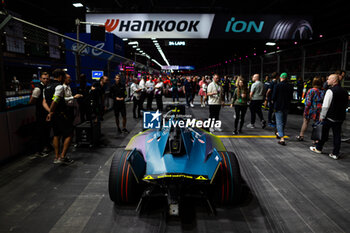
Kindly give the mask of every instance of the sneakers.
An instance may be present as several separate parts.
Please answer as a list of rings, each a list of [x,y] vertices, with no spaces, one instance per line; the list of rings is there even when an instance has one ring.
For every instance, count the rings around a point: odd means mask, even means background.
[[[124,133],[129,133],[129,131],[125,128],[121,131]]]
[[[41,156],[40,152],[36,152],[35,154],[29,156],[29,159],[33,160],[34,159],[39,158]]]
[[[211,128],[209,129],[210,133],[214,133],[215,131],[215,129],[213,128]]]
[[[238,135],[238,131],[236,129],[234,132],[233,130],[233,135]]]
[[[251,128],[251,129],[255,128],[255,125],[253,124],[249,124],[248,123],[247,128]]]
[[[334,155],[332,152],[331,154],[330,152],[329,157],[335,160],[339,159],[339,155]]]
[[[222,132],[222,129],[220,128],[215,128],[215,131]]]
[[[49,154],[50,153],[44,152],[38,152],[28,157],[32,160],[37,158],[41,158],[39,157],[43,158],[47,157]]]
[[[40,157],[43,158],[47,157],[49,154],[48,152],[44,152],[44,151],[40,153]]]
[[[192,104],[191,102],[190,105],[193,109],[194,105],[193,102]]]
[[[286,142],[284,141],[278,141],[278,145],[279,144],[283,146],[286,146]]]
[[[62,159],[60,159],[61,162],[67,165],[70,164],[74,163],[74,160],[73,160],[66,156],[67,157],[65,157]]]
[[[62,164],[62,160],[60,158],[56,159],[56,157],[53,162],[55,164]]]
[[[321,154],[322,152],[323,151],[317,150],[315,146],[311,146],[310,149],[312,151],[316,153]]]
[[[262,129],[266,128],[267,123],[265,122],[267,121],[263,120],[261,121],[262,125]]]
[[[66,156],[67,157],[62,158],[64,159],[59,158],[57,159],[55,158],[53,162],[55,164],[64,164],[68,165],[74,163],[74,160],[73,160]]]

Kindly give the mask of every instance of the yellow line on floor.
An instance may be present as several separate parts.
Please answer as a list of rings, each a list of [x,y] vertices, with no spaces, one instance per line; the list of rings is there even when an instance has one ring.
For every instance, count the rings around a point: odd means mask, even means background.
[[[222,138],[276,138],[276,136],[274,135],[216,135],[217,137]],[[290,138],[287,136],[283,137],[286,138]]]

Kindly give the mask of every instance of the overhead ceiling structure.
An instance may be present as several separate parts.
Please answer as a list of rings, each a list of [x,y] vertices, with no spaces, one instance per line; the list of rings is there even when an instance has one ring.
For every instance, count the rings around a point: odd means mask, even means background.
[[[24,19],[45,26],[52,26],[63,32],[75,32],[75,18],[85,20],[85,13],[176,13],[219,14],[260,15],[264,14],[293,15],[312,16],[314,40],[324,39],[349,33],[350,21],[346,1],[338,0],[323,2],[314,0],[306,1],[297,1],[273,0],[268,2],[264,1],[254,1],[250,0],[244,1],[206,0],[197,1],[179,0],[109,0],[103,1],[87,0],[65,1],[43,1],[10,0],[5,2],[8,9],[20,14]],[[185,43],[185,46],[168,46],[169,39],[163,39],[155,38],[161,48],[162,54],[151,39],[128,39],[140,43],[138,48],[162,65],[166,65],[165,58],[170,65],[191,65],[199,68],[213,64],[236,57],[256,56],[266,51],[272,51],[278,47],[282,49],[301,45],[292,41],[277,41],[277,45],[273,46],[266,45],[267,40],[208,39],[177,39],[171,41]],[[133,48],[126,44],[126,56],[132,56]]]

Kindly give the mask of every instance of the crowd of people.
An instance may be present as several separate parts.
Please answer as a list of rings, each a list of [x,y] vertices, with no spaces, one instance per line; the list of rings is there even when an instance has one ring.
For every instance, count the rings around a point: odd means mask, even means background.
[[[225,76],[221,78],[218,74],[208,76],[146,75],[139,79],[133,76],[125,77],[117,74],[114,78],[114,83],[109,85],[110,80],[107,76],[103,76],[94,83],[90,84],[84,74],[79,75],[77,87],[72,91],[70,86],[71,76],[60,69],[56,69],[52,74],[53,80],[49,80],[49,74],[45,72],[41,74],[40,83],[33,90],[30,102],[36,105],[37,128],[36,133],[36,156],[47,157],[50,146],[49,135],[52,127],[53,133],[52,145],[55,153],[54,164],[68,164],[74,162],[66,154],[71,143],[77,115],[79,116],[79,122],[91,121],[101,121],[106,110],[105,99],[112,98],[117,132],[127,134],[127,120],[126,101],[131,100],[133,105],[132,109],[133,119],[141,118],[143,110],[155,110],[163,111],[163,96],[170,97],[174,103],[178,103],[180,97],[184,97],[187,109],[195,107],[194,100],[198,94],[202,109],[208,105],[209,112],[208,117],[219,121],[221,106],[229,105],[235,109],[233,124],[234,128],[233,135],[242,134],[245,121],[245,116],[249,107],[251,117],[247,128],[256,128],[256,114],[263,130],[267,125],[274,128],[278,144],[286,146],[285,135],[285,130],[288,114],[293,97],[294,87],[288,80],[288,73],[275,74],[265,77],[264,81],[260,81],[260,74],[254,74],[250,80],[239,76],[231,77]],[[334,150],[329,156],[335,159],[339,158],[341,139],[341,125],[345,119],[346,109],[348,105],[348,93],[339,85],[345,74],[342,70],[329,76],[326,82],[319,77],[315,77],[312,81],[312,87],[300,93],[300,84],[297,89],[297,99],[305,102],[302,126],[300,132],[296,137],[297,141],[303,141],[305,132],[311,120],[315,122],[320,121],[324,123],[322,138],[313,142],[315,146],[309,147],[313,152],[321,153],[324,144],[328,138],[328,132],[332,127]],[[262,112],[262,107],[268,109],[266,121]],[[209,128],[210,132],[222,131],[222,128]],[[78,115],[74,109],[74,100],[79,106]],[[156,103],[156,110],[152,106],[154,98]],[[120,114],[122,118],[121,127],[119,119]],[[105,93],[108,86],[108,95]]]

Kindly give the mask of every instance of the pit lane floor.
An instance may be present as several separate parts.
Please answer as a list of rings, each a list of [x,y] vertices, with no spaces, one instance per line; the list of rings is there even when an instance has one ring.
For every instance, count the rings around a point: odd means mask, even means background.
[[[108,194],[108,177],[110,164],[114,153],[118,153],[141,128],[141,120],[133,120],[131,110],[132,105],[127,105],[128,117],[128,128],[131,132],[127,135],[116,135],[113,112],[107,113],[102,124],[103,135],[101,145],[95,148],[71,148],[69,154],[76,162],[69,166],[62,166],[53,165],[53,154],[46,158],[31,159],[27,156],[23,156],[0,167],[0,232],[75,232],[204,232],[350,232],[350,203],[349,199],[350,189],[350,143],[342,143],[343,158],[336,161],[331,159],[325,154],[316,154],[310,151],[310,127],[307,133],[305,142],[297,142],[295,138],[303,121],[301,115],[289,115],[285,134],[290,136],[285,147],[277,144],[277,139],[260,137],[256,138],[221,138],[227,149],[236,153],[241,167],[241,172],[247,186],[246,197],[238,207],[217,207],[217,216],[209,215],[206,206],[200,202],[191,202],[186,204],[186,212],[182,218],[169,218],[164,214],[162,204],[158,202],[150,203],[145,208],[144,214],[140,216],[135,212],[135,206],[116,208],[110,200]],[[221,112],[221,119],[223,123],[223,131],[219,135],[232,135],[233,127],[233,109],[225,107]],[[243,135],[253,135],[272,136],[274,131],[270,128],[262,128],[250,129],[244,127]],[[208,117],[208,108],[202,108],[197,104],[195,108],[190,108],[187,113],[199,118]],[[332,147],[329,141],[323,151],[330,154]],[[344,132],[348,133],[350,124],[348,119],[344,126]],[[249,124],[250,115],[248,110],[245,125]]]

